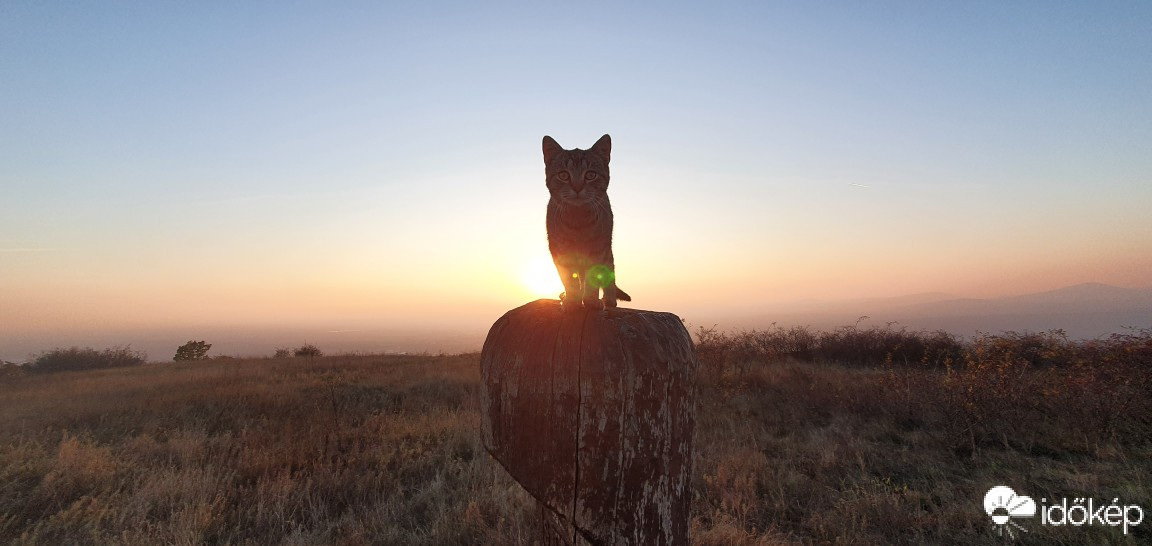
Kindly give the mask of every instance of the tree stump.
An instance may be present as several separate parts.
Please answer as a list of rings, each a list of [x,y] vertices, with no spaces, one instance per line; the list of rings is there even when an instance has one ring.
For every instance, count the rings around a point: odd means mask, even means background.
[[[492,325],[481,354],[483,385],[483,441],[488,452],[540,503],[546,524],[545,541],[572,544],[688,544],[692,444],[695,416],[695,376],[698,365],[690,336],[675,314],[628,309],[564,312],[557,300],[539,300],[509,311]]]

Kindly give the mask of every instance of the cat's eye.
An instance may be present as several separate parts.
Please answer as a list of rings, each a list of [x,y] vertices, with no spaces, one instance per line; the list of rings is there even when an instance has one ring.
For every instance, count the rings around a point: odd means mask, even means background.
[[[591,181],[595,180],[598,176],[598,174],[590,171],[585,173],[584,178],[587,181]]]
[[[566,171],[562,171],[556,176],[559,180],[567,182],[570,178],[570,174]]]

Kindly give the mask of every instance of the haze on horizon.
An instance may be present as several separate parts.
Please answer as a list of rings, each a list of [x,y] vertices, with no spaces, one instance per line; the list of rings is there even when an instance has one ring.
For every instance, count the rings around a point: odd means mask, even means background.
[[[1144,3],[967,3],[956,5],[820,5],[761,3],[560,6],[426,2],[293,6],[124,3],[83,6],[17,1],[0,10],[0,359],[21,361],[31,352],[107,338],[126,344],[160,330],[198,339],[219,331],[414,332],[484,329],[507,309],[560,291],[558,281],[549,288],[540,138],[548,133],[566,147],[589,147],[603,132],[613,135],[612,186],[618,276],[637,306],[689,317],[744,312],[782,302],[899,296],[927,292],[994,298],[1095,281],[1128,288],[1152,288],[1152,93],[1152,5]]]

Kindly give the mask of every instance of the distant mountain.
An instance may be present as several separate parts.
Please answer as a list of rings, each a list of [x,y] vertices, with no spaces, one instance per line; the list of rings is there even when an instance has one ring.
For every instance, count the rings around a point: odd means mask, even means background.
[[[802,308],[778,309],[732,321],[736,328],[763,328],[774,322],[779,325],[809,325],[820,329],[854,324],[859,317],[869,316],[867,324],[882,324],[892,322],[901,327],[931,330],[944,330],[958,335],[969,336],[982,332],[1063,330],[1073,338],[1092,338],[1125,331],[1126,327],[1152,328],[1152,289],[1131,289],[1096,283],[1086,283],[1048,291],[1001,298],[984,299],[962,298],[936,293],[807,305]]]
[[[920,324],[961,334],[970,334],[975,331],[996,332],[1008,330],[1021,331],[1036,331],[1062,329],[1073,338],[1091,338],[1124,331],[1126,327],[1152,327],[1152,289],[1130,289],[1095,283],[1087,283],[1049,291],[995,299],[957,299],[921,304],[901,310],[909,323]]]
[[[1147,308],[1152,305],[1152,289],[1135,289],[1118,287],[1097,283],[1084,283],[1055,290],[1005,298],[1004,301],[1018,305],[1047,306],[1080,306],[1099,310],[1123,308]]]
[[[928,292],[888,298],[870,298],[851,300],[844,302],[859,305],[869,305],[875,308],[881,308],[885,309],[933,303],[957,299],[955,295],[939,292]]]
[[[911,306],[907,310],[922,314],[947,315],[980,314],[1059,313],[1102,313],[1139,310],[1152,310],[1152,289],[1130,289],[1095,283],[1086,283],[1048,291],[995,299],[954,299],[923,303]]]

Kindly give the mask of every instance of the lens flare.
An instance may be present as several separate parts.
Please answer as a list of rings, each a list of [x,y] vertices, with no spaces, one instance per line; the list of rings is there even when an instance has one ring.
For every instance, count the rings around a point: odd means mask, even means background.
[[[597,288],[603,288],[610,285],[614,282],[614,272],[607,265],[597,264],[588,269],[588,282]]]

